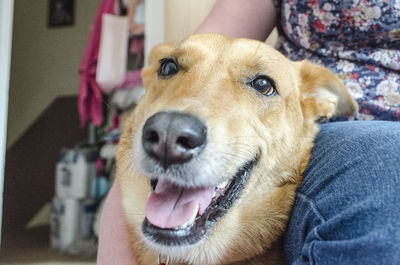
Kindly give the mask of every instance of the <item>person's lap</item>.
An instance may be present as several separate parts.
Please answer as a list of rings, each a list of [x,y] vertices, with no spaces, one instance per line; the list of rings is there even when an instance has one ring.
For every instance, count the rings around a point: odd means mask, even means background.
[[[323,124],[316,140],[309,166],[304,173],[305,178],[298,190],[295,204],[285,237],[285,253],[288,264],[321,264],[326,265],[333,264],[350,265],[363,264],[400,264],[400,122],[358,121],[354,122],[339,122]]]

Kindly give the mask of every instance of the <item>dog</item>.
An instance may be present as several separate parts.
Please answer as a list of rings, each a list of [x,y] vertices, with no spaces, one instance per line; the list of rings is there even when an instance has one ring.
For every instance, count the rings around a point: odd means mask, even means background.
[[[180,43],[160,44],[153,49],[149,58],[149,65],[143,69],[142,75],[146,93],[134,110],[127,119],[117,152],[117,177],[132,241],[132,249],[139,265],[160,264],[168,260],[169,264],[284,264],[281,238],[287,224],[294,201],[296,189],[302,181],[302,174],[308,163],[315,138],[318,132],[318,122],[336,116],[352,116],[357,110],[357,105],[340,80],[328,69],[308,61],[293,62],[265,43],[247,39],[235,39],[217,34],[208,33],[191,35]]]

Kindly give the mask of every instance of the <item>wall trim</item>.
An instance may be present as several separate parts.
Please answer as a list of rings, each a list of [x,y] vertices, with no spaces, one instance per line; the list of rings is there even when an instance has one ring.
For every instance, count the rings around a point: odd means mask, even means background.
[[[10,74],[11,51],[13,16],[13,8],[14,0],[1,0],[0,3],[0,228],[2,221],[3,195],[4,185],[4,175],[5,155],[7,124],[8,102],[8,97]],[[1,230],[0,232],[0,244],[1,242]]]
[[[165,41],[164,24],[165,11],[164,4],[164,0],[146,0],[145,3],[145,65],[149,64],[148,63],[148,57],[152,48],[157,45]]]

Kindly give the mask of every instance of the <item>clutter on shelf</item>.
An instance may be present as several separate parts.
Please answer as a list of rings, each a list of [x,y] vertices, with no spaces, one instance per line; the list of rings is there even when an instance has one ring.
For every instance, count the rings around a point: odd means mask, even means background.
[[[79,143],[72,149],[66,149],[62,150],[56,167],[55,182],[55,196],[52,202],[52,208],[50,220],[50,243],[52,248],[57,249],[70,254],[78,254],[96,252],[96,238],[98,234],[97,219],[100,215],[99,207],[104,199],[115,177],[115,157],[119,135],[119,129],[113,129],[100,141]]]
[[[101,0],[90,34],[88,42],[79,71],[81,76],[80,89],[78,101],[79,112],[82,126],[89,124],[89,131],[88,140],[76,144],[73,148],[61,150],[55,173],[55,195],[52,202],[52,208],[50,220],[50,241],[51,247],[70,254],[90,254],[96,251],[101,211],[106,195],[114,180],[115,174],[115,155],[122,125],[126,115],[133,109],[145,92],[142,84],[141,73],[144,57],[144,9],[143,1],[137,0]]]

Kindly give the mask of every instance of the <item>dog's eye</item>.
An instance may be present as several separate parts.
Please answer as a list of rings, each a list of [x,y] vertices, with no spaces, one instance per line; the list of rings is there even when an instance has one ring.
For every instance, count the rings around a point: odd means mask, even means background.
[[[178,64],[175,59],[169,58],[165,58],[160,61],[159,75],[164,76],[162,77],[167,77],[171,76],[175,74],[179,71],[179,67]]]
[[[271,96],[275,95],[276,91],[275,85],[274,81],[269,78],[269,77],[262,75],[260,75],[248,82],[248,85],[253,88],[255,89],[262,94],[266,96]]]

